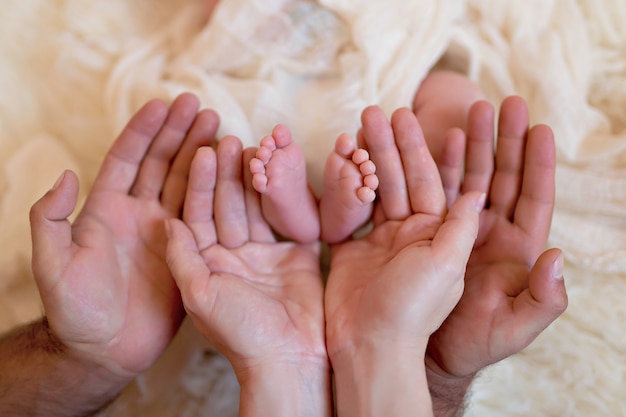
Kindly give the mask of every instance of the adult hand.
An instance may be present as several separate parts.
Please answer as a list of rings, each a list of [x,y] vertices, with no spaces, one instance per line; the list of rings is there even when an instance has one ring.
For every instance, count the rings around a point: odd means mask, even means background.
[[[180,216],[190,163],[196,148],[213,142],[219,120],[215,113],[208,110],[198,113],[199,102],[195,96],[184,93],[174,101],[170,108],[160,101],[150,101],[131,119],[108,153],[83,208],[73,224],[67,219],[74,209],[77,197],[78,184],[76,176],[70,171],[65,172],[52,189],[32,207],[31,216],[33,247],[32,266],[52,333],[68,352],[84,363],[103,368],[116,377],[128,380],[149,367],[161,353],[175,334],[184,315],[179,293],[165,261],[166,240],[162,220]]]
[[[319,243],[303,244],[277,241],[261,212],[259,195],[252,187],[248,164],[255,153],[255,149],[246,149],[242,160],[241,142],[233,136],[220,140],[216,155],[211,148],[201,149],[194,160],[184,208],[183,221],[169,221],[168,262],[180,289],[186,310],[202,334],[229,359],[241,384],[240,415],[330,415],[330,369],[325,347],[323,301],[323,285],[319,264]]]
[[[429,342],[426,361],[433,398],[439,396],[454,396],[455,387],[463,387],[461,397],[476,372],[523,349],[567,308],[567,298],[563,278],[563,259],[559,249],[544,250],[550,227],[554,203],[555,150],[552,131],[545,124],[530,128],[525,102],[520,97],[510,97],[503,101],[499,116],[497,150],[494,157],[494,111],[492,106],[483,101],[476,103],[469,112],[466,159],[464,181],[460,183],[462,162],[460,148],[448,150],[443,179],[447,190],[459,190],[461,195],[478,190],[487,194],[486,207],[481,214],[478,236],[470,257],[465,278],[465,290],[458,304]]]
[[[371,106],[363,111],[363,126],[360,136],[377,168],[379,200],[375,209],[373,230],[362,238],[333,246],[330,270],[325,299],[328,352],[337,378],[337,392],[340,415],[357,415],[359,407],[383,412],[383,403],[363,405],[358,402],[371,396],[354,394],[364,389],[358,385],[369,387],[374,403],[388,396],[387,406],[394,404],[395,409],[412,416],[416,409],[430,408],[424,373],[424,354],[430,335],[440,326],[457,302],[463,291],[463,278],[466,264],[478,230],[478,213],[482,207],[481,192],[468,193],[457,200],[448,213],[444,191],[436,166],[430,155],[415,115],[408,109],[397,110],[389,123],[380,109]],[[393,377],[374,364],[382,362],[395,373]],[[423,395],[406,387],[419,389],[421,378]],[[368,375],[364,380],[350,373]],[[378,373],[362,371],[374,367]]]

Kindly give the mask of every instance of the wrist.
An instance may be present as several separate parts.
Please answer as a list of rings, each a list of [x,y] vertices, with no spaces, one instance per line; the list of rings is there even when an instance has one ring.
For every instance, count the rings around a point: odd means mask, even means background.
[[[119,392],[134,379],[138,375],[122,369],[116,366],[106,365],[99,361],[94,360],[91,356],[87,356],[82,352],[67,346],[55,333],[50,326],[45,316],[36,326],[41,328],[40,333],[42,334],[41,339],[37,344],[57,357],[53,361],[60,366],[70,369],[74,374],[86,376],[86,380],[92,381],[96,385],[103,388],[110,387],[109,390]]]
[[[464,376],[457,376],[451,375],[442,370],[431,358],[427,356],[425,361],[426,367],[426,374],[433,405],[433,410],[436,417],[454,417],[462,415],[465,408],[465,403],[468,390],[476,375],[475,373]]]
[[[86,415],[100,410],[113,400],[131,379],[118,377],[102,367],[84,360],[52,333],[45,318],[15,330],[0,340],[0,386],[2,401],[0,401],[0,415],[31,415],[35,416]]]
[[[240,386],[240,416],[272,415],[277,417],[286,416],[305,416],[328,417],[332,416],[332,400],[330,364],[327,357],[321,358],[315,358],[283,359],[275,361],[267,361],[235,370]]]
[[[54,348],[50,362],[56,371],[64,375],[71,375],[75,382],[76,390],[81,393],[91,393],[95,399],[94,403],[101,403],[103,407],[114,400],[119,394],[136,376],[126,372],[115,372],[99,363],[86,357],[80,352],[67,346],[56,335],[49,325],[46,316],[41,321],[41,331],[44,335],[39,345],[44,349]]]
[[[418,345],[405,345],[373,342],[360,344],[357,348],[346,349],[333,355],[331,361],[335,375],[336,395],[338,414],[345,417],[389,415],[400,416],[432,416],[432,406],[425,375],[424,355],[425,347]]]

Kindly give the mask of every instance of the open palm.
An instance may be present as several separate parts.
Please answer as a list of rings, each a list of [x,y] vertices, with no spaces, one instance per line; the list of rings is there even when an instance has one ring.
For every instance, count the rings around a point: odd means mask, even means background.
[[[436,167],[429,154],[416,118],[409,109],[401,109],[395,112],[389,125],[379,108],[369,108],[364,111],[362,137],[377,168],[377,174],[380,181],[379,194],[372,231],[362,238],[333,246],[330,272],[326,292],[326,312],[328,347],[330,357],[357,344],[375,340],[382,344],[387,340],[425,349],[430,334],[436,330],[462,295],[465,266],[477,232],[477,204],[481,193],[471,193],[458,200],[447,214],[445,197]]]
[[[529,130],[525,103],[518,97],[510,97],[502,103],[498,131],[498,145],[494,160],[493,149],[493,109],[486,101],[475,104],[470,112],[468,127],[468,144],[465,173],[461,192],[480,191],[487,193],[487,207],[481,214],[479,231],[475,246],[471,253],[465,278],[465,290],[458,304],[429,342],[427,360],[430,371],[444,376],[461,377],[471,376],[480,369],[518,352],[532,342],[538,334],[563,312],[568,304],[562,277],[562,258],[559,250],[553,249],[543,253],[550,227],[554,198],[555,153],[552,132],[547,126],[536,126]]]
[[[217,115],[209,110],[198,113],[198,101],[193,95],[184,94],[175,100],[170,109],[160,101],[149,102],[132,118],[107,155],[83,208],[71,226],[67,219],[76,204],[78,185],[76,176],[68,170],[55,188],[34,205],[31,214],[33,229],[33,267],[51,329],[64,344],[82,355],[86,360],[93,361],[116,373],[132,376],[146,369],[160,354],[176,332],[184,314],[177,289],[165,262],[166,239],[162,224],[164,219],[180,215],[190,162],[197,147],[212,142],[218,122]]]
[[[242,159],[241,143],[235,138],[227,137],[220,141],[216,155],[211,148],[201,149],[194,160],[185,205],[183,221],[169,221],[171,239],[168,248],[168,261],[181,291],[185,307],[197,327],[209,341],[229,359],[238,375],[252,367],[275,362],[299,363],[305,359],[327,364],[324,332],[323,299],[323,285],[319,265],[319,243],[303,244],[276,241],[270,227],[262,216],[259,196],[252,188],[248,170],[242,170],[254,155],[254,150],[247,149]]]

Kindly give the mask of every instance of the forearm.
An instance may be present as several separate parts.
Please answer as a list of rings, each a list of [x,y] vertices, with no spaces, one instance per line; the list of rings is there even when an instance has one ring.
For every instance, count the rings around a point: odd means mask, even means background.
[[[88,365],[73,356],[61,342],[53,335],[44,319],[14,330],[0,340],[0,415],[5,417],[26,415],[51,417],[60,416],[88,416],[101,409],[114,399],[129,381],[114,377],[100,367]]]
[[[332,417],[332,395],[330,365],[327,360],[309,362],[290,362],[258,367],[244,373],[238,372],[238,377],[241,385],[239,417],[263,416],[283,417]]]
[[[463,415],[465,404],[466,394],[476,374],[463,377],[453,378],[443,376],[430,368],[438,366],[430,362],[426,372],[430,392],[433,404],[433,410],[435,417],[459,417]]]
[[[432,416],[432,405],[426,380],[423,355],[413,349],[383,349],[372,346],[366,346],[354,351],[340,354],[340,358],[334,358],[332,362],[335,375],[337,408],[339,417],[360,417],[390,415],[401,417]]]

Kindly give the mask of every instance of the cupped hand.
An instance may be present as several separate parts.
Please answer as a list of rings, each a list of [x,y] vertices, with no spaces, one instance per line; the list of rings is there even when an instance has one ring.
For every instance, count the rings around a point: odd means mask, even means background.
[[[509,97],[501,105],[497,136],[497,150],[494,158],[494,110],[486,101],[475,103],[469,113],[464,180],[460,182],[463,161],[457,157],[465,153],[461,147],[444,153],[451,159],[443,162],[445,187],[449,190],[459,190],[458,195],[479,190],[487,194],[486,209],[481,213],[478,237],[469,259],[465,280],[465,290],[458,304],[429,342],[427,354],[427,369],[438,376],[457,378],[471,377],[482,368],[518,352],[527,346],[567,308],[567,297],[563,279],[563,257],[558,249],[544,250],[549,233],[554,203],[555,149],[552,131],[545,125],[530,127],[525,103],[520,97]]]
[[[72,225],[67,218],[75,208],[79,183],[74,173],[66,171],[52,189],[32,207],[33,269],[50,327],[57,338],[71,351],[87,362],[104,367],[118,376],[131,377],[144,370],[158,357],[175,334],[184,315],[179,293],[165,261],[166,238],[163,227],[163,219],[178,217],[181,211],[190,163],[196,149],[213,141],[219,121],[215,113],[208,110],[198,113],[199,102],[193,95],[183,94],[174,101],[170,108],[160,101],[151,101],[135,114],[113,145],[105,159],[82,210]]]
[[[276,241],[271,229],[261,214],[259,194],[252,189],[249,170],[245,169],[254,155],[255,149],[247,149],[242,155],[241,144],[237,138],[227,137],[220,141],[216,153],[209,148],[199,150],[192,166],[192,172],[185,202],[183,221],[169,221],[168,263],[180,288],[185,307],[198,329],[213,345],[229,359],[240,380],[252,369],[278,363],[289,363],[297,366],[305,362],[313,363],[328,369],[324,335],[323,286],[319,265],[319,243],[302,244]]]
[[[393,115],[390,123],[378,107],[369,107],[363,111],[360,139],[367,148],[376,167],[380,182],[372,229],[365,237],[332,246],[331,263],[325,298],[328,350],[330,358],[373,341],[382,345],[390,343],[412,349],[423,355],[429,336],[439,327],[457,302],[463,291],[465,266],[478,231],[478,213],[482,207],[481,193],[469,193],[462,197],[447,212],[445,195],[437,169],[429,153],[417,120],[409,109],[398,109]]]

